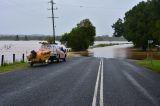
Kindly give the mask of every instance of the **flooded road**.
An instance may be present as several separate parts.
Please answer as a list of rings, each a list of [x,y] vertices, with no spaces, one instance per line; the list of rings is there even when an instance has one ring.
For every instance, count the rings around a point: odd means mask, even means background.
[[[108,47],[95,48],[88,50],[91,52],[92,52],[94,57],[98,57],[111,58],[126,58],[127,57],[126,53],[127,54],[124,48],[132,47],[134,45],[132,44],[121,44],[121,45],[107,46]]]
[[[42,44],[38,43],[42,41],[0,41],[0,61],[1,59],[1,55],[4,55],[4,61],[7,63],[9,63],[13,61],[13,54],[17,55],[16,56],[16,61],[18,61],[22,60],[22,54],[25,54],[25,61],[26,59],[26,55],[32,50],[38,50]],[[121,45],[119,45],[111,46],[99,48],[95,48],[88,51],[90,51],[94,53],[94,57],[98,57],[113,58],[125,58],[126,56],[126,54],[124,50],[119,48],[125,48],[130,47],[133,45],[131,44],[125,44],[129,42],[125,41],[95,41],[95,45],[100,44],[108,44],[112,43],[113,44],[117,44],[117,43]],[[58,41],[57,43],[59,43]],[[1,64],[1,60],[0,62]]]

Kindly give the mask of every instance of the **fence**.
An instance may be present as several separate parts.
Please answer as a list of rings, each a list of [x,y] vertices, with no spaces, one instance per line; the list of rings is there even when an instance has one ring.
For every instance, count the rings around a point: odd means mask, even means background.
[[[20,62],[24,62],[25,60],[25,54],[23,54],[25,53],[21,54],[21,56],[14,54],[13,54],[11,59],[11,56],[9,57],[5,55],[1,55],[1,64],[0,62],[1,66],[3,66],[7,63],[11,63]]]
[[[72,51],[71,48],[66,48],[67,53],[68,52],[71,52]]]

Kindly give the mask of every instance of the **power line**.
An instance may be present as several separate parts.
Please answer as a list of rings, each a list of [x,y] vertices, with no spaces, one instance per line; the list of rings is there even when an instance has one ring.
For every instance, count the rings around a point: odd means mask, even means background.
[[[54,19],[59,17],[55,17],[54,14],[54,10],[57,10],[57,8],[54,8],[54,5],[57,4],[52,1],[54,0],[52,0],[48,3],[51,3],[51,9],[47,9],[52,11],[52,17],[48,17],[51,18],[52,18],[53,30],[53,42],[55,45],[55,24]]]

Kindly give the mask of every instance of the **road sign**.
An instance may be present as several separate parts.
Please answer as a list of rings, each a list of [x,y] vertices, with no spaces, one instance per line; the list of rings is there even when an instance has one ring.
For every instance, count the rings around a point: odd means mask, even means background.
[[[154,43],[153,42],[153,40],[148,40],[148,44]]]

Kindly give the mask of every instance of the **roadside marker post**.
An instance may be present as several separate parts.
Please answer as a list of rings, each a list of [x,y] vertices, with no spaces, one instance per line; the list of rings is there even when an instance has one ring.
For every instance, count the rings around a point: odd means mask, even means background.
[[[15,54],[13,54],[13,63],[15,63]]]
[[[148,48],[147,59],[149,59],[149,54],[150,49],[151,49],[149,45],[153,43],[155,41],[152,40],[148,40]],[[153,57],[151,53],[150,55],[151,55],[150,60],[152,65],[152,57]]]
[[[24,62],[24,52],[22,55],[22,62]]]
[[[4,64],[4,55],[2,55],[1,62],[1,66],[5,65]]]

